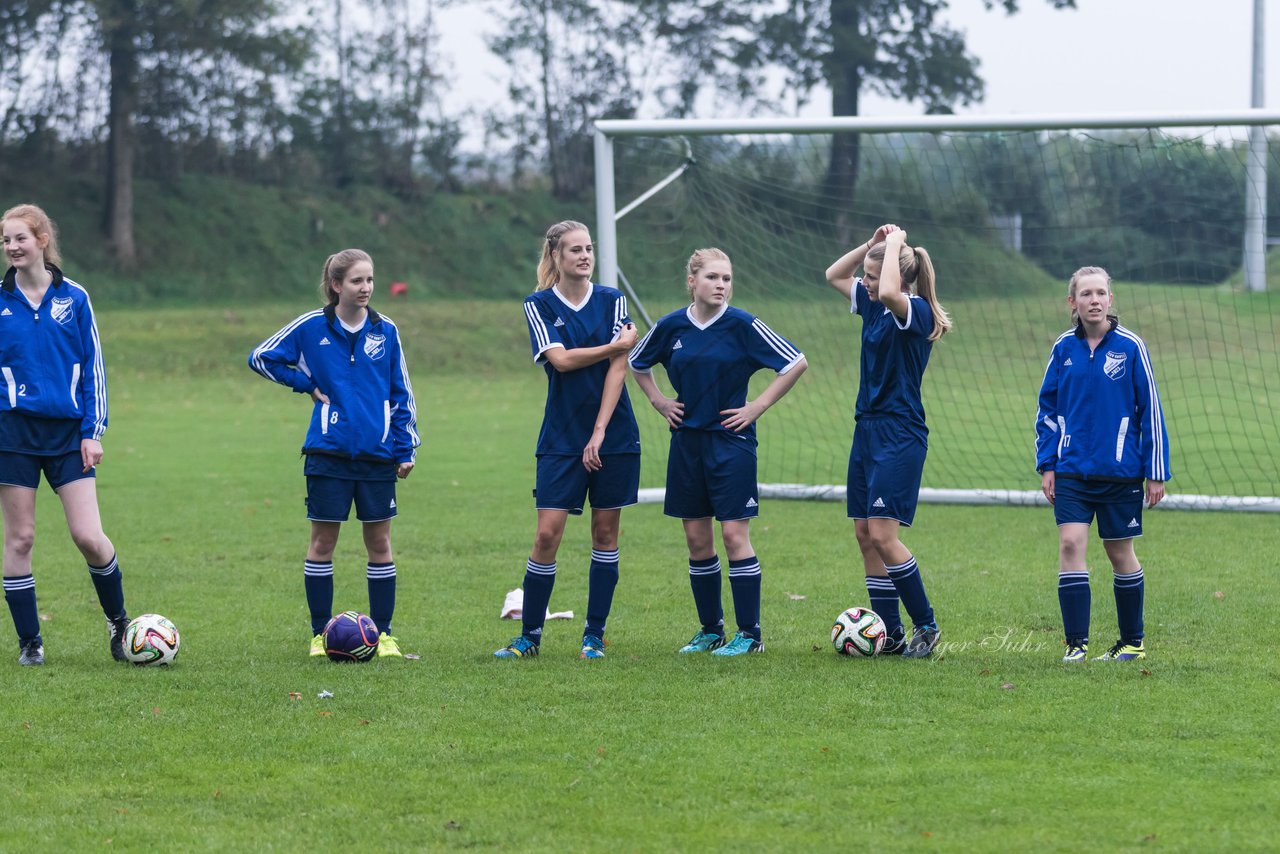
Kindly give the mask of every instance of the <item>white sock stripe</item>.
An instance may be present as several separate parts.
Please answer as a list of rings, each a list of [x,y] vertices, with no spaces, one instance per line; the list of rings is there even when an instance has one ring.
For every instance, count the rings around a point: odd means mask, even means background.
[[[3,580],[3,589],[6,591],[17,591],[30,589],[34,589],[34,577],[30,575],[18,577],[5,577]]]
[[[607,563],[615,563],[619,561],[619,550],[603,551],[592,549],[591,556],[591,560]]]
[[[527,571],[534,574],[549,576],[555,575],[556,569],[556,563],[542,564],[529,560],[527,563]]]
[[[865,581],[867,588],[874,588],[895,589],[891,579],[887,577],[867,577]]]
[[[396,574],[396,568],[394,564],[386,566],[379,566],[367,565],[366,570],[367,578],[372,579],[384,579],[395,578]]]
[[[709,567],[696,567],[692,565],[689,566],[689,575],[709,575],[720,574],[722,570],[721,566],[718,562],[714,565]]]
[[[306,561],[304,564],[304,575],[317,577],[328,576],[333,576],[333,563],[321,563]]]
[[[760,564],[756,562],[749,565],[736,567],[730,565],[729,574],[730,577],[754,576],[761,574]]]
[[[97,575],[104,576],[109,575],[118,568],[118,562],[114,556],[107,566],[101,568],[90,565],[86,565],[90,573]]]
[[[1140,569],[1138,572],[1130,574],[1113,574],[1114,585],[1122,587],[1135,586],[1144,581],[1144,573]]]
[[[893,565],[885,564],[886,571],[892,573],[895,571],[905,571],[917,562],[913,555],[907,561],[897,565]]]

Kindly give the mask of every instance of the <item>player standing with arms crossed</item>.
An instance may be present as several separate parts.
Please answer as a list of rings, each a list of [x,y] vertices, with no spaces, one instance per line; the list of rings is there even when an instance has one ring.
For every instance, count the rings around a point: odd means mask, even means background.
[[[688,548],[690,583],[701,628],[679,652],[735,656],[765,650],[760,622],[762,571],[749,536],[749,521],[758,515],[756,420],[793,387],[808,366],[802,352],[754,316],[728,304],[732,294],[732,267],[728,256],[717,248],[696,250],[687,263],[687,287],[692,304],[662,317],[630,354],[630,364],[639,385],[671,428],[664,514],[682,519]],[[721,565],[715,550],[713,516],[721,522],[721,536],[729,562],[729,576],[738,630],[726,643],[721,600]],[[754,401],[747,401],[748,383],[755,371],[768,368],[778,374]],[[678,397],[666,398],[650,373],[655,364],[663,365]]]
[[[916,559],[900,540],[900,528],[913,523],[926,454],[928,430],[921,396],[921,384],[934,342],[951,328],[951,320],[937,299],[934,268],[926,249],[906,245],[907,233],[895,224],[879,226],[869,241],[836,260],[825,273],[830,284],[850,302],[851,310],[862,318],[859,389],[855,409],[855,428],[848,469],[847,513],[855,522],[855,532],[863,558],[867,589],[873,610],[883,619],[889,634],[884,653],[923,659],[931,654],[940,634]],[[899,611],[899,597],[914,623],[911,638],[906,638]],[[855,276],[860,265],[864,276]]]
[[[539,654],[546,612],[555,582],[557,553],[569,515],[581,515],[585,499],[590,499],[592,548],[586,621],[580,656],[583,660],[603,659],[605,629],[619,575],[618,541],[621,509],[638,501],[640,438],[625,385],[626,354],[636,339],[622,292],[593,283],[594,249],[587,226],[573,220],[551,225],[543,239],[535,292],[523,301],[535,362],[545,368],[548,390],[538,442],[535,498],[537,525],[533,547],[526,566],[521,635],[493,654],[499,658],[524,658]]]
[[[5,212],[0,225],[9,266],[0,289],[0,369],[6,394],[0,395],[0,501],[4,523],[3,586],[20,644],[20,665],[41,665],[45,662],[31,565],[35,534],[35,501],[41,473],[61,500],[71,538],[84,557],[106,619],[111,656],[124,661],[123,636],[129,620],[125,608],[121,574],[114,547],[103,531],[96,492],[95,470],[103,457],[101,439],[107,427],[107,395],[105,369],[92,305],[84,288],[62,275],[55,227],[41,207],[21,204]]]
[[[1147,505],[1154,508],[1165,495],[1164,484],[1170,477],[1170,455],[1161,405],[1146,343],[1110,314],[1114,298],[1109,274],[1101,267],[1081,267],[1070,279],[1067,300],[1072,312],[1073,328],[1062,334],[1053,345],[1041,387],[1036,424],[1036,466],[1042,477],[1042,491],[1053,506],[1059,533],[1058,593],[1067,649],[1063,662],[1083,662],[1087,659],[1091,595],[1085,558],[1090,525],[1096,513],[1100,537],[1113,570],[1113,589],[1121,638],[1097,660],[1120,661],[1144,659],[1144,575],[1134,550],[1134,537],[1142,536],[1143,480]]]
[[[419,440],[415,403],[396,325],[368,305],[374,291],[374,267],[368,253],[349,248],[328,257],[322,273],[321,295],[327,305],[298,317],[253,350],[248,365],[264,377],[310,396],[314,403],[304,446],[308,517],[311,522],[310,542],[304,567],[304,582],[312,629],[310,656],[325,656],[323,629],[332,615],[334,551],[354,501],[368,558],[366,572],[371,618],[379,629],[378,657],[401,657],[397,639],[390,633],[396,595],[396,570],[390,542],[390,522],[396,515],[396,482],[413,472]]]

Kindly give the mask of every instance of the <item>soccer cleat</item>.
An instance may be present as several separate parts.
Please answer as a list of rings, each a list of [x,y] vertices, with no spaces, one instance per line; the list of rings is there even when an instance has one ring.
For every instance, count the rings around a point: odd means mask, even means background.
[[[907,645],[905,635],[905,630],[901,627],[891,633],[887,634],[885,644],[879,655],[895,655],[902,655],[905,651]]]
[[[317,634],[311,639],[309,657],[326,657],[326,651],[324,634]]]
[[[44,664],[44,653],[42,643],[39,639],[34,639],[20,644],[20,655],[17,663],[23,666],[39,666]]]
[[[118,618],[105,617],[109,638],[109,647],[113,659],[117,661],[127,661],[124,650],[124,638],[127,627],[130,621],[127,614],[123,614]]]
[[[1102,655],[1093,660],[1106,661],[1125,661],[1141,659],[1145,659],[1145,651],[1142,639],[1133,644],[1120,640]]]
[[[707,632],[699,630],[688,643],[679,650],[680,653],[690,653],[714,651],[725,645],[726,639],[723,634]]]
[[[1067,650],[1062,660],[1065,663],[1086,662],[1088,647],[1087,641],[1067,642]]]
[[[902,654],[904,658],[925,658],[930,656],[940,637],[940,631],[934,623],[924,626],[915,626]]]
[[[378,641],[377,654],[378,657],[391,657],[402,658],[403,656],[396,638],[385,633],[380,633]]]
[[[605,658],[604,643],[602,638],[589,634],[584,636],[581,651],[580,658],[584,660],[601,659]]]
[[[711,653],[717,656],[736,656],[751,653],[759,653],[764,651],[763,641],[749,636],[739,630],[730,641]]]
[[[521,635],[513,639],[508,645],[494,652],[494,657],[501,658],[520,658],[537,656],[540,652],[538,644]]]

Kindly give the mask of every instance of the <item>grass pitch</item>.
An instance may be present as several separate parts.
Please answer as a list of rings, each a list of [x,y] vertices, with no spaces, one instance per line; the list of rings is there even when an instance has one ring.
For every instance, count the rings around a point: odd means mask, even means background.
[[[579,620],[550,623],[540,658],[506,663],[489,655],[519,629],[497,618],[504,593],[519,584],[535,521],[528,492],[545,380],[528,365],[522,328],[496,338],[465,318],[517,314],[508,305],[459,307],[450,329],[420,329],[409,350],[425,443],[416,472],[401,486],[393,538],[400,575],[395,634],[421,660],[342,665],[310,660],[301,568],[307,538],[299,448],[307,401],[254,376],[242,365],[249,348],[292,314],[169,312],[102,316],[113,405],[99,487],[107,531],[118,546],[131,613],[162,612],[180,626],[184,645],[173,668],[137,669],[112,663],[91,584],[46,486],[40,496],[35,569],[49,664],[19,669],[14,644],[1,664],[0,750],[4,763],[0,848],[306,849],[356,843],[392,850],[799,850],[853,844],[946,851],[1009,850],[1268,849],[1275,846],[1277,667],[1270,640],[1280,535],[1271,516],[1150,512],[1138,549],[1147,573],[1148,660],[1127,665],[1062,666],[1056,595],[1056,536],[1048,510],[924,506],[906,541],[919,558],[944,631],[940,654],[928,662],[842,659],[829,646],[829,624],[842,608],[866,602],[856,544],[840,505],[766,501],[752,535],[764,569],[765,655],[729,661],[674,653],[695,628],[680,525],[649,505],[623,512],[622,569],[604,662],[578,661]],[[585,608],[588,523],[573,519],[561,550],[553,610]],[[359,532],[347,529],[336,559],[336,608],[367,607]],[[1113,641],[1114,617],[1106,559],[1093,544],[1095,652]]]

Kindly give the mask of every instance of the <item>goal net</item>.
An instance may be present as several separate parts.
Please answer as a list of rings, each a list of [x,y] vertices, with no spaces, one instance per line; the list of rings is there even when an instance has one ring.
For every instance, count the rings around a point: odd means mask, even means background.
[[[934,259],[940,300],[954,318],[954,330],[935,345],[922,391],[931,433],[921,499],[1025,503],[1040,501],[1033,449],[1038,390],[1051,344],[1069,325],[1066,282],[1077,267],[1100,264],[1111,272],[1119,321],[1147,340],[1164,408],[1172,457],[1171,506],[1280,510],[1280,418],[1280,249],[1270,251],[1264,280],[1244,281],[1245,235],[1280,235],[1280,115],[1249,114],[1239,122],[1104,123],[1014,122],[958,130],[956,117],[923,118],[897,129],[855,119],[839,148],[853,168],[832,176],[833,135],[769,126],[719,133],[716,122],[600,122],[596,145],[601,280],[631,290],[631,313],[641,327],[688,303],[683,266],[693,249],[716,245],[732,257],[735,277],[733,304],[758,316],[805,352],[811,367],[791,394],[761,418],[759,477],[765,494],[842,499],[857,389],[860,322],[823,276],[826,266],[886,222],[899,223]],[[662,487],[668,442],[665,422],[640,398],[636,401],[644,451],[642,486]],[[1248,165],[1252,132],[1255,156],[1272,176],[1269,195]],[[757,374],[752,397],[773,377]]]

